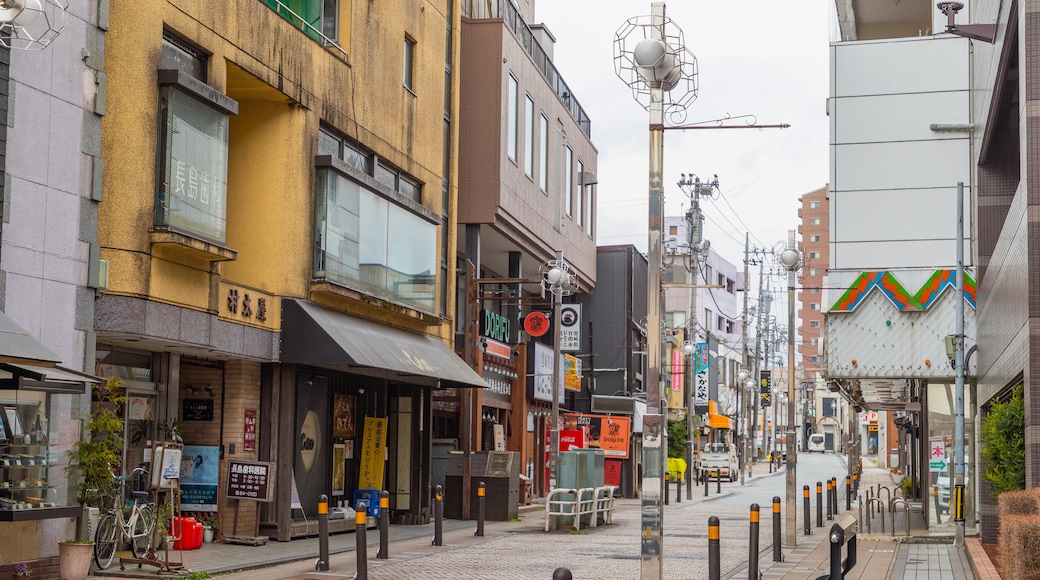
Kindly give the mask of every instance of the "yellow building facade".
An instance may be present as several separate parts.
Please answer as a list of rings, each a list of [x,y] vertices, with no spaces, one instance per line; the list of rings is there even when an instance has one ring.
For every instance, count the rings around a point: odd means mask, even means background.
[[[127,465],[148,459],[150,442],[181,433],[187,455],[219,463],[216,473],[187,474],[193,494],[181,507],[188,512],[221,513],[223,534],[264,531],[280,540],[307,533],[320,493],[336,504],[352,504],[361,473],[379,472],[391,494],[391,516],[403,521],[423,521],[428,516],[430,400],[434,389],[485,385],[446,344],[454,317],[458,81],[454,75],[459,19],[455,0],[416,3],[335,0],[145,0],[112,3],[105,43],[107,112],[102,124],[103,193],[98,222],[98,242],[108,267],[108,286],[95,311],[99,374],[123,376],[130,396],[142,399],[146,413],[128,417]],[[272,462],[270,502],[240,504],[239,530],[231,530],[225,477],[232,462]],[[369,419],[384,419],[386,459],[366,456]]]

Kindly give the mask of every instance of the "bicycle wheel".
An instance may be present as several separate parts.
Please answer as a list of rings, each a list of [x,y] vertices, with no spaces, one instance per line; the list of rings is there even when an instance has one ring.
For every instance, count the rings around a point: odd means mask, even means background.
[[[120,532],[120,526],[114,515],[110,513],[106,513],[101,518],[98,525],[95,536],[94,558],[98,568],[103,570],[108,568],[112,564],[117,547],[117,543]]]
[[[145,505],[139,508],[138,517],[134,525],[131,538],[131,550],[136,558],[142,558],[146,556],[151,545],[152,537],[155,524],[155,520],[154,513],[149,506]]]

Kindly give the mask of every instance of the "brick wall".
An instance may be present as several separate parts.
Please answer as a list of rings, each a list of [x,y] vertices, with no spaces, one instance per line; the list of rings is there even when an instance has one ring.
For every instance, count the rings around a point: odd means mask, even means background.
[[[25,561],[31,571],[31,575],[24,580],[60,580],[59,557],[52,557],[38,560]],[[0,578],[5,579],[9,579],[18,578],[13,575],[16,563],[0,565]]]

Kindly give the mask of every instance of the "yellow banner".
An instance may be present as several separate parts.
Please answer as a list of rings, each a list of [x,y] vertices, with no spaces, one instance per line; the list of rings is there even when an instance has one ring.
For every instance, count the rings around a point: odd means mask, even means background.
[[[382,490],[387,426],[387,419],[383,418],[366,417],[360,453],[360,468],[358,489],[365,490]]]
[[[581,391],[581,373],[580,362],[578,358],[572,355],[563,354],[564,362],[564,389],[574,391]]]

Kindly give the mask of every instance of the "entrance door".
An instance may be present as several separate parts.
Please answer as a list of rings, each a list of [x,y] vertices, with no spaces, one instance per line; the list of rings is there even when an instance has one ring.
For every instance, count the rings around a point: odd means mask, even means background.
[[[155,389],[135,385],[126,388],[126,402],[124,406],[124,443],[123,472],[128,473],[133,469],[140,466],[147,468],[151,460],[152,445],[157,433],[156,409],[157,401],[157,394]]]

